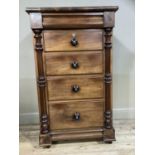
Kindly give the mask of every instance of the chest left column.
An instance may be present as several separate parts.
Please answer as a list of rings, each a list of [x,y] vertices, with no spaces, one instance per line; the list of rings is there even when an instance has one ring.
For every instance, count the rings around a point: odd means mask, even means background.
[[[49,147],[51,144],[51,138],[49,128],[49,122],[47,106],[46,92],[46,88],[47,84],[46,79],[43,62],[43,50],[44,52],[43,43],[43,39],[42,34],[43,30],[42,21],[42,17],[41,13],[30,13],[29,16],[30,14],[31,27],[34,34],[34,48],[36,64],[37,83],[38,95],[39,110],[40,122],[40,133],[39,140],[40,146],[47,147]]]

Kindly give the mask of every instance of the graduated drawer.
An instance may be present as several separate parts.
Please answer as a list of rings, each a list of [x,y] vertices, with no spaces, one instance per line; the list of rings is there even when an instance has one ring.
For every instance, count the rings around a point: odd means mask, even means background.
[[[95,98],[103,98],[104,96],[104,89],[103,76],[101,75],[85,75],[83,76],[78,75],[74,76],[55,76],[47,77],[48,96],[48,99],[51,100],[63,100],[78,99]]]
[[[76,52],[71,52],[73,53],[67,52],[61,52],[54,53],[56,52],[46,53],[45,56],[45,62],[46,74],[49,75],[56,75],[75,74],[84,74],[99,73],[103,73],[103,59],[102,52],[100,51],[93,51],[91,52],[82,52],[84,53]]]
[[[100,29],[90,29],[88,30],[54,30],[44,31],[44,42],[45,52],[50,51],[69,51],[78,50],[76,51],[85,50],[101,50],[103,41],[102,40],[102,30]],[[75,45],[72,44],[74,43]],[[77,42],[77,46],[76,44]]]
[[[104,105],[104,101],[102,100],[84,100],[80,101],[71,101],[53,102],[49,102],[49,106],[50,126],[51,130],[61,129],[80,128],[95,127],[99,127],[103,126],[103,121]]]

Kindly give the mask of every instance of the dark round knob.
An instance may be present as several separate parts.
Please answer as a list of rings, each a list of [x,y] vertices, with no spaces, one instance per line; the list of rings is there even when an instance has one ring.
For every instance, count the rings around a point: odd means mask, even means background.
[[[78,40],[76,39],[76,35],[74,34],[72,34],[72,38],[70,42],[72,46],[77,46],[78,44]]]
[[[75,112],[73,116],[73,119],[76,120],[80,120],[80,113],[79,112]]]
[[[71,63],[71,67],[74,69],[77,69],[79,66],[78,62],[75,61]]]
[[[80,88],[78,85],[73,85],[72,87],[72,91],[76,93],[77,92],[81,89]]]

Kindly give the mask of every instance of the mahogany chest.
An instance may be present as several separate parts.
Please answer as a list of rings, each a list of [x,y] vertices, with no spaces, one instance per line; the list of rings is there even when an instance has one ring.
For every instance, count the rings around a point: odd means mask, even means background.
[[[111,59],[112,39],[112,32],[114,25],[115,13],[119,8],[116,6],[105,6],[101,7],[80,7],[44,8],[27,8],[26,11],[30,15],[31,27],[34,34],[34,46],[36,66],[38,93],[39,110],[40,118],[40,132],[39,141],[41,146],[47,147],[51,145],[53,141],[71,140],[100,139],[105,142],[110,143],[115,140],[115,133],[112,121],[112,94],[111,96],[112,86]]]

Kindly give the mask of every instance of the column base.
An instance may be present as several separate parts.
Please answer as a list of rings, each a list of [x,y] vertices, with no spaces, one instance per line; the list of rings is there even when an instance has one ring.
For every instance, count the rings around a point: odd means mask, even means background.
[[[109,144],[110,144],[114,141],[116,141],[115,136],[115,132],[114,128],[110,129],[106,129],[106,127],[103,132],[103,142]]]
[[[51,147],[52,143],[51,140],[51,136],[48,134],[40,134],[39,137],[39,145],[44,148],[48,148]]]

